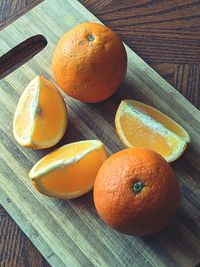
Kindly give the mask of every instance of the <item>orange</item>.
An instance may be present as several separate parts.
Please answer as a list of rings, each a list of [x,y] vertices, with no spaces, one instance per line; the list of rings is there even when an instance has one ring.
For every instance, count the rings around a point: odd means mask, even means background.
[[[55,81],[62,90],[72,97],[79,100],[90,103],[103,101],[112,95],[117,89],[125,76],[127,68],[127,55],[123,44],[117,34],[107,27],[101,24],[92,22],[86,22],[79,25],[69,31],[62,36],[57,45],[54,52],[52,62],[52,70]]]
[[[62,96],[51,81],[42,76],[38,76],[30,82],[20,97],[14,117],[13,126],[13,133],[15,138],[20,145],[37,149],[46,148],[50,147],[56,144],[62,137],[65,131],[66,131],[68,119],[67,114],[67,110]]]
[[[104,222],[111,227],[120,232],[132,235],[144,235],[151,234],[160,230],[168,224],[174,215],[180,202],[180,191],[179,184],[171,167],[160,155],[153,151],[145,148],[129,148],[114,154],[103,163],[97,175],[94,186],[94,201],[97,211]]]
[[[145,147],[154,150],[162,156],[169,162],[176,160],[182,154],[185,149],[187,144],[190,140],[188,133],[179,125],[174,121],[167,116],[156,109],[150,106],[138,101],[130,100],[123,100],[120,104],[116,113],[115,120],[116,129],[119,136],[122,142],[128,147],[137,147],[135,146]]]
[[[47,155],[38,162],[31,170],[29,176],[32,180],[34,187],[40,192],[48,196],[63,199],[69,199],[77,197],[82,195],[88,192],[93,188],[94,180],[99,169],[102,164],[107,157],[105,149],[103,143],[97,140],[86,140],[65,145],[61,147]]]

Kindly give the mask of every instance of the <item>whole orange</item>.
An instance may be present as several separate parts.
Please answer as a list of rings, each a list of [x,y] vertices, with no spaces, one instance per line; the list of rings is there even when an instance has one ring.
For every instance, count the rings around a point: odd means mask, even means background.
[[[153,151],[145,148],[129,148],[116,153],[106,160],[101,167],[97,175],[94,186],[94,201],[96,209],[103,221],[111,227],[123,233],[133,235],[144,235],[153,233],[160,230],[169,223],[175,213],[180,201],[180,191],[179,184],[173,171],[168,163],[160,155]]]
[[[127,55],[123,44],[117,34],[107,27],[98,23],[87,22],[80,24],[63,35],[56,46],[53,56],[52,63],[52,70],[55,81],[64,92],[76,99],[90,103],[103,101],[112,95],[117,89],[125,76],[127,68]]]

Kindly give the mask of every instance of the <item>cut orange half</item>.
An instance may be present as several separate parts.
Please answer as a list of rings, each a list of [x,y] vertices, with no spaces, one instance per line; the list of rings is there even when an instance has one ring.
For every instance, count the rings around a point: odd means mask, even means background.
[[[13,133],[16,140],[20,145],[37,149],[46,148],[50,147],[56,144],[62,137],[67,127],[68,118],[67,115],[67,109],[64,101],[62,96],[51,81],[42,76],[38,76],[30,82],[20,97],[14,117],[13,124]]]
[[[103,143],[97,140],[86,140],[65,145],[52,152],[40,160],[30,171],[29,176],[32,180],[32,183],[37,190],[42,193],[48,196],[63,199],[69,199],[77,197],[82,195],[90,191],[93,187],[95,178],[100,167],[107,157],[107,155]]]
[[[136,147],[136,146],[149,148],[155,151],[165,158],[169,162],[176,160],[182,154],[190,140],[188,133],[178,124],[170,118],[156,109],[150,106],[145,104],[138,101],[130,100],[123,100],[120,104],[116,113],[115,120],[116,129],[119,136],[122,142],[128,147]]]

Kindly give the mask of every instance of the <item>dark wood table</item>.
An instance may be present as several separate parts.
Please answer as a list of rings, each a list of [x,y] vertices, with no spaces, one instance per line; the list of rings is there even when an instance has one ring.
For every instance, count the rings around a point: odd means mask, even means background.
[[[138,1],[130,0],[125,1],[119,0],[80,0],[83,4],[108,26],[117,32],[125,43],[126,43],[170,83],[178,90],[194,105],[198,108],[200,107],[200,1],[190,0],[142,0]],[[4,209],[0,205],[0,266],[13,267],[31,266],[36,267],[45,266],[49,266],[37,250],[26,237]],[[42,0],[5,0],[0,2],[0,28],[1,30],[19,16],[25,13]]]

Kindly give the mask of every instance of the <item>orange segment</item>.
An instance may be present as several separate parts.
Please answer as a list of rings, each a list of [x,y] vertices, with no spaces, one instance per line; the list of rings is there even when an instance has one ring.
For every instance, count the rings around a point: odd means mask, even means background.
[[[60,148],[49,154],[40,160],[32,169],[29,174],[29,176],[32,180],[33,184],[37,190],[46,195],[63,199],[68,199],[80,196],[88,192],[92,189],[96,175],[100,167],[107,157],[106,152],[104,146],[100,141],[96,140],[87,140],[66,145]]]
[[[24,91],[20,98],[15,114],[13,124],[13,130],[14,136],[18,143],[24,146],[35,148],[45,148],[50,147],[56,144],[62,137],[66,129],[67,125],[67,110],[62,96],[56,88],[52,82],[41,76],[39,76],[32,80],[29,84]]]
[[[182,154],[186,147],[186,139],[189,143],[189,136],[185,130],[175,122],[171,119],[159,111],[147,105],[137,101],[129,100],[123,100],[120,105],[117,111],[115,119],[116,128],[119,136],[122,142],[128,147],[136,147],[134,146],[145,147],[151,149],[155,151],[164,157],[168,162],[173,161],[179,157]]]
[[[33,129],[34,120],[38,98],[38,94],[37,85],[35,80],[32,80],[21,96],[18,103],[14,118],[13,127],[13,129],[14,135],[17,141],[23,145],[30,142],[30,137],[32,133]]]
[[[177,135],[182,139],[186,141],[187,143],[190,142],[190,138],[188,134],[183,127],[182,127],[177,123],[169,117],[153,107],[150,106],[141,102],[133,100],[130,100],[131,102],[136,108],[146,112],[149,116],[153,118],[158,122],[165,126],[168,129],[173,132]]]

